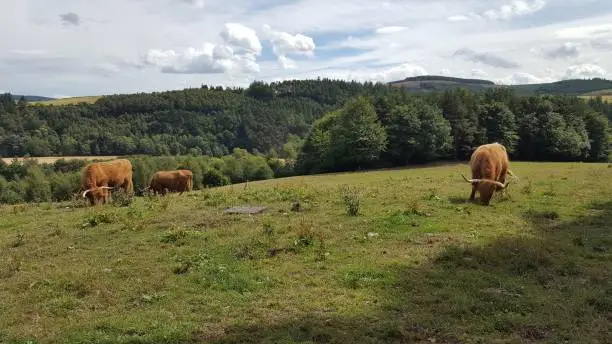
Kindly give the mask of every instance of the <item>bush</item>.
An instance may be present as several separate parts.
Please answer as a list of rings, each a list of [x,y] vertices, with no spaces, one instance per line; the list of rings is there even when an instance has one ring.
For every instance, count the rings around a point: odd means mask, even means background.
[[[24,180],[25,194],[25,201],[30,202],[43,202],[51,200],[51,187],[49,182],[42,171],[39,166],[33,166],[28,172],[27,176]]]
[[[53,173],[49,178],[51,190],[52,200],[57,202],[70,200],[74,195],[78,193],[80,186],[80,175],[77,173]]]
[[[347,214],[350,216],[355,216],[359,215],[360,209],[360,196],[358,192],[355,188],[347,187],[343,187],[342,192],[342,196],[346,209]]]
[[[222,172],[216,169],[212,168],[206,171],[204,175],[203,181],[203,185],[205,186],[214,187],[228,185],[230,182],[229,177],[225,176]]]

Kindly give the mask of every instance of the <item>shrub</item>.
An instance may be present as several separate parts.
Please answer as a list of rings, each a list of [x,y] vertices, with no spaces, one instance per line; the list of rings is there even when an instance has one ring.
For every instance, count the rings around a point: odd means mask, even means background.
[[[360,209],[360,196],[355,188],[348,187],[344,187],[342,191],[342,196],[346,209],[347,214],[350,216],[358,216]]]
[[[49,182],[40,168],[36,166],[28,170],[28,174],[24,181],[25,193],[25,201],[30,202],[42,202],[51,200],[51,187]]]
[[[206,186],[212,186],[212,187],[228,185],[230,183],[230,179],[217,169],[212,168],[207,170],[204,174],[203,179],[203,185]]]

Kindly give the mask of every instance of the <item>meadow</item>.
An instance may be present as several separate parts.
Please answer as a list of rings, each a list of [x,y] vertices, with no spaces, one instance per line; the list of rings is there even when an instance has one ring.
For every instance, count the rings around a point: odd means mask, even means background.
[[[81,201],[0,206],[0,342],[15,343],[608,343],[612,342],[612,165],[607,163],[541,163],[513,162],[510,169],[521,178],[510,185],[506,195],[497,194],[489,207],[467,202],[471,187],[461,179],[460,173],[470,175],[466,164],[295,177],[237,184],[159,198],[138,197],[134,199],[117,196],[112,204],[89,208]],[[258,215],[224,214],[225,208],[237,205],[260,205],[268,208]]]
[[[72,97],[60,98],[51,100],[39,101],[28,102],[33,105],[52,105],[57,106],[81,104],[79,103],[92,104],[94,103],[103,96],[81,96],[79,97]]]

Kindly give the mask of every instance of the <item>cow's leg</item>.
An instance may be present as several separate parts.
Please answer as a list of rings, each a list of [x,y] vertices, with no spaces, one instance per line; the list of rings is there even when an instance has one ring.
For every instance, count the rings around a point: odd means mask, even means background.
[[[126,192],[131,195],[134,193],[134,189],[133,182],[131,178],[129,178],[127,179],[126,188]]]
[[[472,190],[469,198],[470,201],[474,201],[476,192],[478,187],[476,183],[475,185],[473,182],[472,186]]]

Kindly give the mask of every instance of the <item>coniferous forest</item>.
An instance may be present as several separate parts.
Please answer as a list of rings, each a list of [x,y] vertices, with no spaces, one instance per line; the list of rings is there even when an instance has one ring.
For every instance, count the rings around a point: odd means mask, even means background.
[[[379,83],[360,83],[322,79],[288,81],[272,83],[254,82],[247,88],[203,87],[176,91],[105,96],[93,104],[61,105],[30,105],[23,99],[15,101],[10,94],[0,95],[0,153],[1,157],[99,155],[115,155],[130,156],[135,166],[135,185],[142,187],[154,169],[185,167],[196,169],[194,186],[199,187],[292,175],[399,166],[442,160],[467,160],[474,148],[482,144],[496,141],[505,144],[513,160],[535,161],[610,161],[612,105],[597,97],[587,99],[563,95],[519,95],[510,88],[490,88],[480,92],[459,88],[426,93],[416,93]],[[78,190],[80,162],[61,162],[47,166],[30,163],[0,164],[0,202],[65,200]]]

